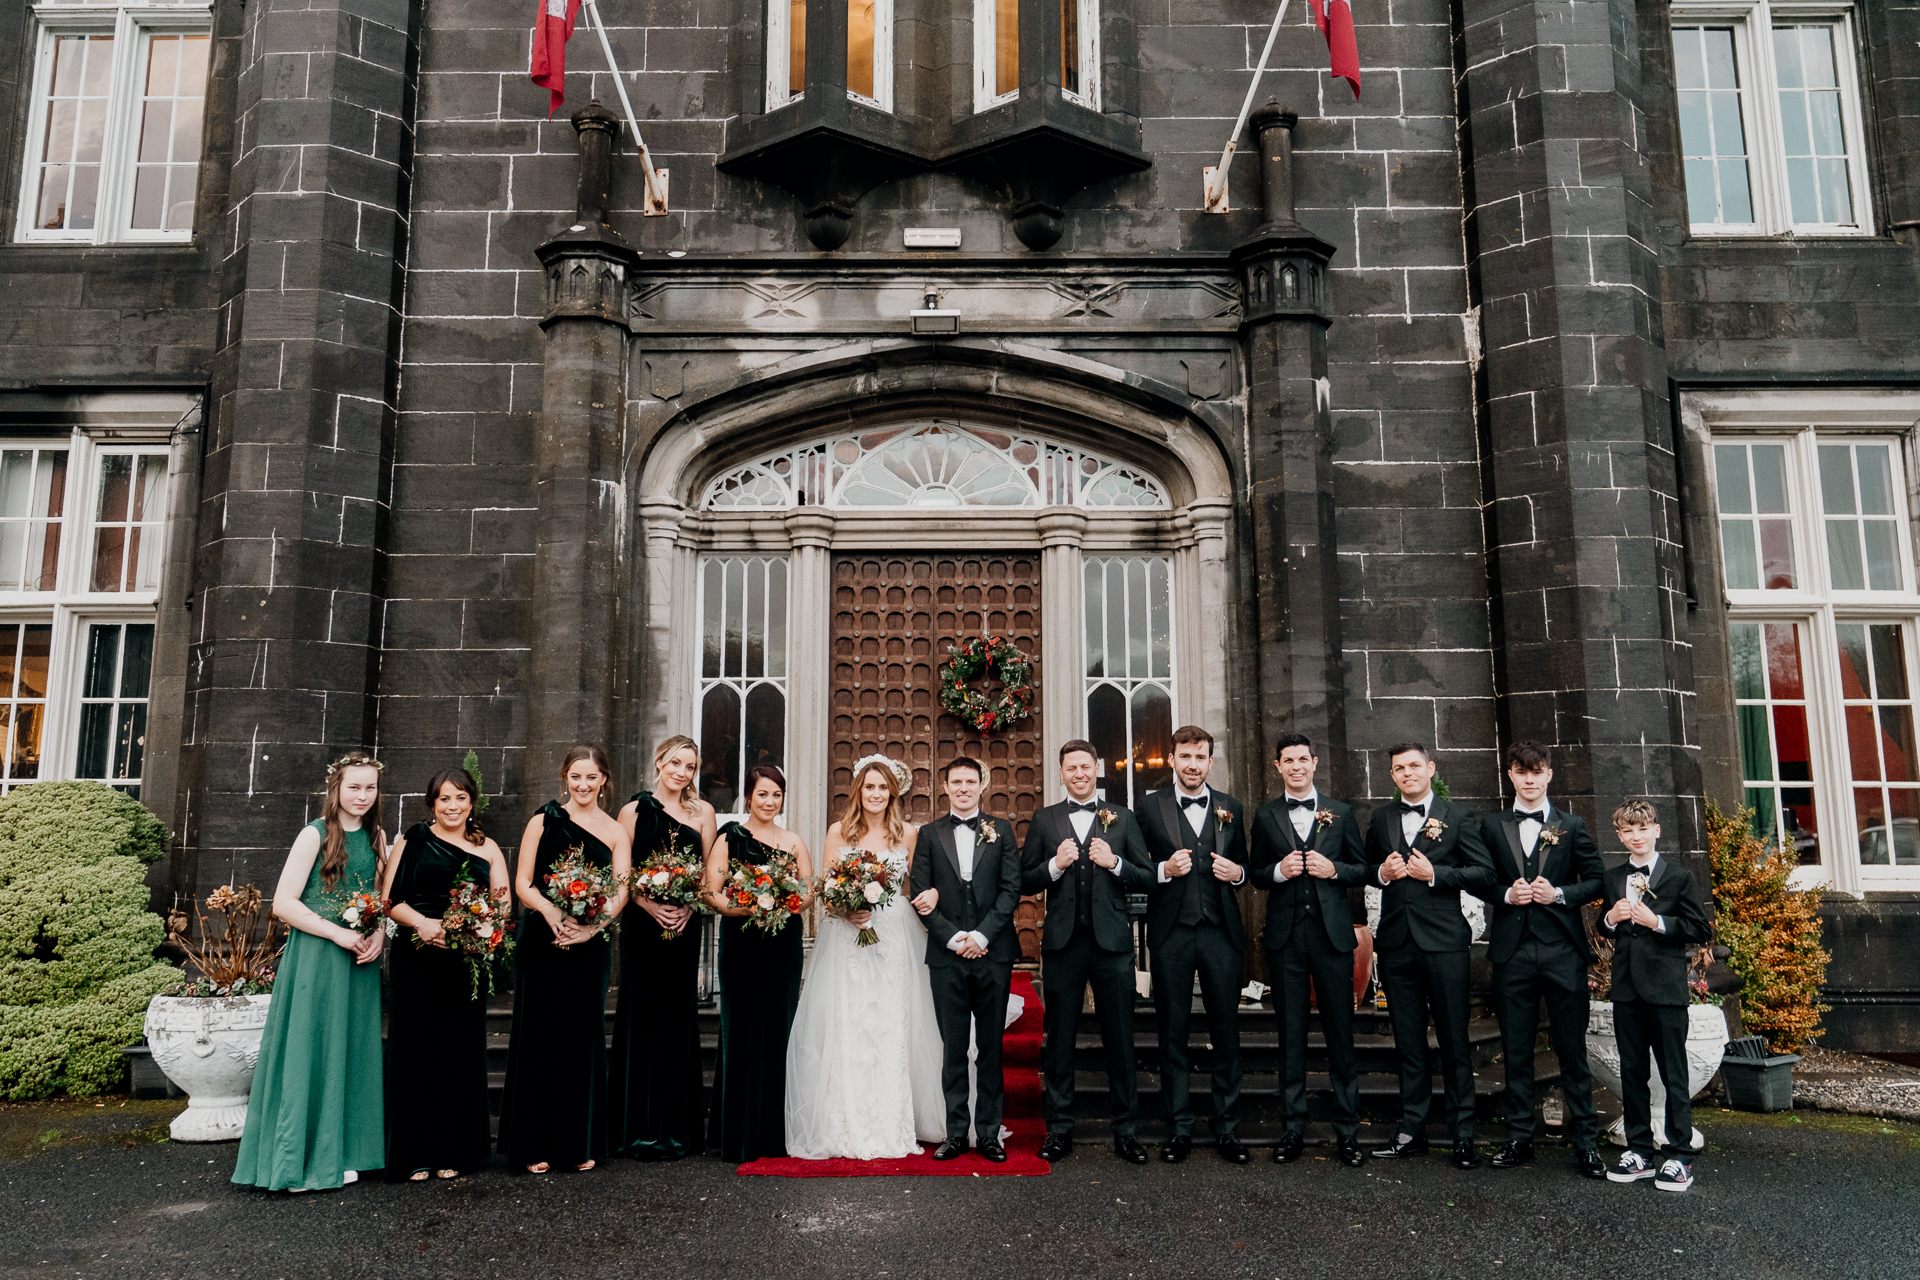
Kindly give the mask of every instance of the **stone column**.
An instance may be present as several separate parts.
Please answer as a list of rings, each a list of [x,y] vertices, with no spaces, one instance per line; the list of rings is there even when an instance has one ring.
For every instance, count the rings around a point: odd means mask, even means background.
[[[789,780],[787,824],[815,851],[822,850],[827,826],[831,763],[829,747],[832,714],[830,698],[832,597],[831,544],[836,518],[827,508],[810,506],[791,509],[784,521],[790,544],[788,607],[787,775]]]
[[[537,603],[529,694],[528,775],[535,787],[554,776],[565,751],[576,742],[615,743],[616,702],[627,674],[619,636],[629,521],[623,463],[630,273],[639,256],[605,221],[617,119],[596,101],[572,116],[581,151],[575,223],[535,250],[546,278],[544,399],[534,443],[535,549],[533,598]],[[627,777],[634,762],[615,761],[616,777]]]
[[[1229,704],[1229,679],[1225,646],[1212,639],[1228,634],[1229,592],[1226,535],[1233,508],[1227,503],[1196,503],[1185,509],[1193,538],[1192,564],[1185,597],[1196,603],[1199,641],[1181,659],[1186,666],[1197,669],[1198,701],[1186,703],[1199,722],[1216,735],[1218,756],[1212,776],[1223,790],[1233,791],[1233,776],[1227,744],[1233,728]]]
[[[688,512],[675,501],[641,503],[639,515],[644,546],[643,587],[645,605],[642,646],[645,654],[642,679],[636,682],[639,728],[639,758],[634,764],[642,786],[651,782],[651,755],[654,745],[673,733],[686,732],[696,708],[696,683],[688,662],[676,661],[676,646],[690,643],[684,635],[697,594],[697,581],[685,569],[679,543]],[[676,629],[676,606],[680,612]]]
[[[1045,803],[1055,803],[1065,797],[1056,762],[1061,744],[1086,734],[1085,692],[1084,583],[1082,568],[1082,542],[1088,522],[1083,510],[1061,506],[1044,509],[1035,520],[1041,539],[1041,616],[1040,707],[1042,720],[1041,767]]]
[[[1294,218],[1291,143],[1296,114],[1270,101],[1252,116],[1261,162],[1265,221],[1232,251],[1246,300],[1241,332],[1248,372],[1249,508],[1259,680],[1258,715],[1240,719],[1256,728],[1261,741],[1248,758],[1263,758],[1277,734],[1291,730],[1308,734],[1332,775],[1320,782],[1344,795],[1345,719],[1326,358],[1326,267],[1335,249],[1299,224]],[[1256,804],[1265,798],[1264,781],[1247,780],[1243,798]]]

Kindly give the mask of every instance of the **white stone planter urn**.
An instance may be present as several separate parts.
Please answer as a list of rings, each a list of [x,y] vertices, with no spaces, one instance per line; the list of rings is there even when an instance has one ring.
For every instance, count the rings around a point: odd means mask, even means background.
[[[1719,1069],[1729,1037],[1724,1013],[1716,1004],[1690,1004],[1686,1046],[1689,1096],[1698,1096]],[[1591,1004],[1587,1041],[1589,1062],[1594,1084],[1621,1094],[1620,1052],[1615,1033],[1612,1002],[1595,1002]],[[1666,1145],[1665,1086],[1657,1065],[1651,1065],[1650,1117],[1654,1143]],[[1624,1115],[1610,1124],[1606,1137],[1616,1145],[1626,1146]],[[1694,1150],[1704,1149],[1704,1137],[1696,1126],[1690,1134]]]
[[[270,994],[228,997],[154,997],[145,1017],[145,1035],[154,1062],[188,1097],[188,1108],[172,1121],[169,1135],[178,1142],[237,1141],[244,1133],[249,1095],[270,1004]]]

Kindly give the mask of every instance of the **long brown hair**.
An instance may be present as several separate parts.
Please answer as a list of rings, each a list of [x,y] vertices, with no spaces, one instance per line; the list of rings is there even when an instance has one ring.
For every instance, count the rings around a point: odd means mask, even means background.
[[[592,762],[604,776],[596,801],[604,808],[607,790],[612,780],[612,771],[606,752],[599,744],[585,743],[572,747],[562,760],[559,773],[563,784],[563,790],[570,798],[571,792],[565,786],[565,780],[574,764],[584,760]]]
[[[861,800],[866,775],[877,772],[884,780],[889,790],[889,803],[883,817],[889,849],[905,844],[906,822],[900,797],[899,782],[890,766],[880,760],[869,764],[855,776],[840,823],[843,841],[849,845],[858,845],[868,832],[867,815]]]
[[[322,809],[324,825],[321,862],[323,886],[330,891],[335,887],[347,861],[346,831],[341,821],[340,789],[347,769],[370,766],[378,773],[385,767],[370,755],[352,751],[328,767]],[[380,862],[385,863],[386,851],[382,814],[384,798],[377,793],[374,803],[361,819],[361,829],[368,832]]]
[[[654,755],[654,785],[658,785],[661,771],[666,761],[675,753],[684,749],[694,749],[696,756],[696,768],[694,776],[675,799],[678,804],[689,813],[698,813],[700,798],[698,790],[699,770],[699,749],[696,741],[687,735],[677,734],[664,739],[656,748]]]
[[[464,837],[473,846],[483,846],[486,838],[478,818],[479,788],[465,768],[451,768],[437,773],[429,783],[426,793],[429,812],[437,818],[435,808],[442,787],[450,784],[467,795],[471,806],[465,821]]]

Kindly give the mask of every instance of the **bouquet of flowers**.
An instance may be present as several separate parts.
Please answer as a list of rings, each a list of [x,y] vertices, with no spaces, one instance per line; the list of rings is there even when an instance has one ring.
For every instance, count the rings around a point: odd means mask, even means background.
[[[665,848],[649,857],[636,868],[630,877],[630,887],[635,895],[663,905],[684,907],[699,911],[710,910],[701,893],[702,863],[697,850],[691,846],[678,847],[670,842]],[[685,935],[686,931],[662,929],[662,940],[671,940]]]
[[[880,908],[888,903],[899,889],[899,876],[893,866],[881,856],[866,850],[850,846],[842,849],[840,860],[826,873],[822,896],[828,907],[847,913]],[[879,943],[877,932],[869,926],[860,930],[858,942],[861,947]]]
[[[770,859],[767,864],[735,863],[722,891],[730,906],[749,908],[748,924],[770,935],[778,934],[793,915],[803,906],[807,886],[798,876],[796,858],[782,854]]]
[[[450,890],[449,905],[440,920],[443,944],[466,959],[472,975],[472,996],[479,997],[481,979],[484,973],[489,997],[494,993],[494,962],[510,959],[514,944],[509,928],[509,910],[502,890],[499,898],[488,886],[476,881],[465,865],[455,875]],[[414,936],[415,946],[427,946],[426,942],[417,931]]]
[[[365,892],[348,894],[341,902],[338,914],[338,923],[364,937],[371,935],[381,927],[385,912],[385,904],[376,894]]]
[[[586,928],[610,925],[614,886],[610,870],[587,862],[584,855],[584,846],[573,846],[545,877],[545,895],[573,922]]]

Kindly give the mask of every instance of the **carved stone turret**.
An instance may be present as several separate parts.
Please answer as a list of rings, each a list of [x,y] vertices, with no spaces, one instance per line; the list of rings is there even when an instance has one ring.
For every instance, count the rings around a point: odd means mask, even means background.
[[[1292,138],[1298,114],[1270,99],[1252,115],[1250,123],[1259,144],[1264,219],[1258,228],[1233,250],[1233,258],[1241,273],[1246,320],[1281,314],[1327,315],[1326,268],[1335,247],[1312,233],[1295,219]]]
[[[535,249],[546,275],[543,326],[562,316],[600,318],[624,325],[628,317],[629,277],[640,256],[608,223],[613,153],[619,134],[620,120],[595,100],[571,117],[579,139],[580,161],[574,223]]]

